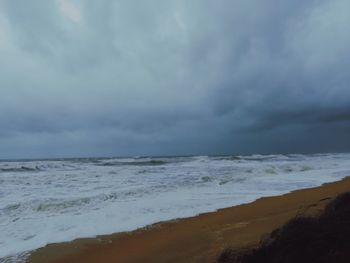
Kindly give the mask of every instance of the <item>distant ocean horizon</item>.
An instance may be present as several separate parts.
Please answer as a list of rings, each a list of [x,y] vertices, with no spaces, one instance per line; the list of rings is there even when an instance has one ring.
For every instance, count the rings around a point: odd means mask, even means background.
[[[4,158],[0,157],[0,162],[12,162],[21,161],[25,162],[32,161],[53,161],[76,160],[93,160],[116,159],[123,159],[132,158],[136,159],[149,158],[167,158],[190,157],[196,157],[200,156],[213,157],[234,157],[241,158],[257,156],[286,156],[301,155],[316,156],[334,154],[350,154],[350,152],[344,151],[338,151],[334,152],[330,151],[331,152],[275,152],[253,153],[231,153],[193,154],[159,154],[149,155],[145,154],[137,155],[130,154],[122,155],[89,155],[85,156],[81,155],[62,156],[48,157],[14,157]]]
[[[192,216],[202,213],[253,201],[260,197],[279,195],[298,189],[318,186],[324,183],[338,180],[350,175],[350,153],[328,153],[324,154],[272,154],[191,156],[160,156],[58,158],[46,159],[18,159],[0,160],[0,262],[19,262],[25,258],[30,251],[44,246],[50,243],[69,241],[73,239],[133,230],[156,222]]]

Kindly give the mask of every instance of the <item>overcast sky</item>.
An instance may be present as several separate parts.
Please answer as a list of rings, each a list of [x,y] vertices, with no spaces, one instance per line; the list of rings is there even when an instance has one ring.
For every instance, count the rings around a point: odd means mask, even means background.
[[[87,156],[214,154],[231,154],[350,151],[350,1],[346,0],[156,0],[149,1],[129,0],[50,0],[0,0],[0,158],[21,158]]]

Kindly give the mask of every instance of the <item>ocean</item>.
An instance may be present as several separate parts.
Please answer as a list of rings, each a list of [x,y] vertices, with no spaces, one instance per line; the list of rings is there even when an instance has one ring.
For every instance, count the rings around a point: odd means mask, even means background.
[[[0,161],[0,262],[22,262],[32,250],[45,246],[46,244],[73,240],[73,239],[133,230],[156,222],[193,216],[198,214],[253,201],[260,197],[278,195],[298,189],[318,186],[324,183],[339,180],[350,174],[350,154],[315,154],[309,155],[294,154],[290,155],[212,156],[166,157],[104,158],[87,158],[44,160],[20,160]]]

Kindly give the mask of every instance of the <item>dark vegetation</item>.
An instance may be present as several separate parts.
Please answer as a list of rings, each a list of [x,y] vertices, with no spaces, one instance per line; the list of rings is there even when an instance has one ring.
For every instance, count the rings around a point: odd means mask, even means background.
[[[318,263],[350,263],[350,192],[341,195],[327,205],[323,213],[317,218],[298,217],[290,221],[282,227],[273,231],[267,239],[262,240],[259,246],[254,249],[249,249],[242,251],[236,251],[232,249],[227,249],[219,256],[218,263],[301,263],[305,262]]]

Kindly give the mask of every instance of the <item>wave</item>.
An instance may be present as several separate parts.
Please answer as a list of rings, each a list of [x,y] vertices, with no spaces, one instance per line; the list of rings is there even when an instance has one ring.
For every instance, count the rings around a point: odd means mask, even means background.
[[[121,161],[105,162],[98,165],[105,166],[153,166],[164,165],[168,163],[170,163],[169,162],[161,160],[149,160],[145,161]]]
[[[239,161],[243,159],[241,156],[213,156],[212,158],[213,160],[217,160],[221,161],[219,160],[235,161]]]
[[[76,209],[77,211],[81,209],[85,206],[91,206],[91,210],[92,209],[97,206],[101,205],[101,203],[116,200],[125,200],[129,198],[139,198],[146,194],[147,194],[147,190],[126,190],[126,191],[106,193],[85,197],[78,198],[64,199],[59,199],[57,198],[53,199],[37,200],[33,200],[22,202],[9,204],[2,208],[0,208],[0,214],[9,216],[13,215],[16,217],[24,213],[28,213],[28,211],[35,212],[44,212],[48,213],[63,212],[68,209]]]
[[[22,166],[20,167],[16,167],[4,168],[0,168],[0,172],[28,172],[35,171],[39,171],[42,170],[38,167],[37,166],[33,168],[33,167]]]

